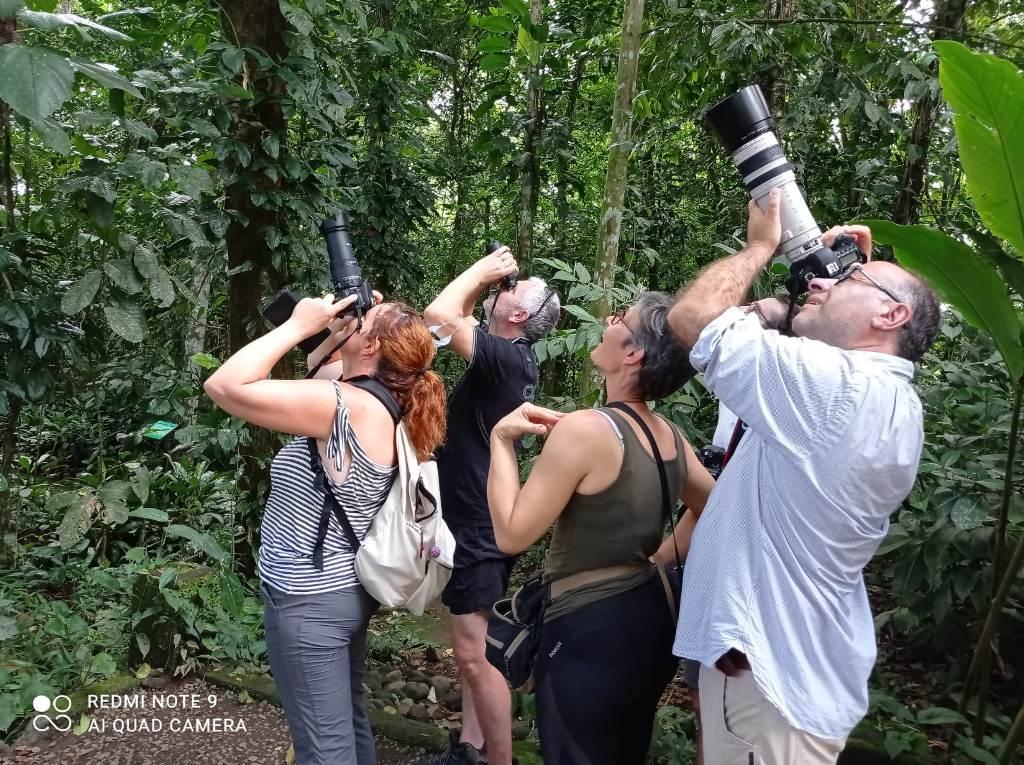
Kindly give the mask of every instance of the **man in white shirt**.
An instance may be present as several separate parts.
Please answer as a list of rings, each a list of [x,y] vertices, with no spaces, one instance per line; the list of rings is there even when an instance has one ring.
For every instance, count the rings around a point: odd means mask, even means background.
[[[738,309],[758,274],[768,264],[780,241],[778,194],[772,192],[766,213],[751,202],[747,247],[708,266],[680,296],[669,320],[710,390],[749,427],[718,481],[694,534],[685,570],[675,654],[700,662],[701,723],[706,765],[766,765],[835,763],[851,730],[867,710],[867,682],[876,654],[874,630],[862,572],[888,531],[888,518],[912,489],[923,440],[922,407],[911,383],[915,365],[936,336],[940,305],[926,284],[893,263],[871,261],[838,280],[814,279],[805,305],[792,321],[793,338],[776,332],[785,319],[787,304],[772,298]],[[840,232],[853,236],[862,250],[870,254],[870,232],[862,226],[831,229],[822,239],[829,245]]]

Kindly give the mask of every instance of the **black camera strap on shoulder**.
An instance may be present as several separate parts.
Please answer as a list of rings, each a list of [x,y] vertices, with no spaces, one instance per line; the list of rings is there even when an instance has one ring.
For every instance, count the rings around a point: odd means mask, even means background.
[[[357,552],[362,545],[343,508],[335,496],[323,464],[316,439],[312,437],[306,438],[310,464],[310,468],[314,476],[314,489],[322,493],[323,501],[313,553],[313,565],[319,571],[323,571],[323,549],[332,513],[338,522],[352,551]],[[375,397],[388,411],[396,426],[401,422],[403,412],[392,392],[378,379],[370,375],[359,375],[343,382],[366,391]]]
[[[653,433],[647,424],[634,409],[623,402],[617,401],[606,404],[608,408],[616,409],[626,414],[636,422],[648,440],[652,450],[652,455],[657,466],[661,488],[664,519],[672,525],[672,533],[675,549],[677,566],[681,566],[681,558],[675,538],[674,530],[680,519],[678,513],[673,524],[672,509],[672,503],[670,495],[665,464]]]
[[[374,396],[387,410],[391,416],[396,426],[402,419],[404,412],[390,389],[374,376],[370,375],[360,375],[347,379],[343,378],[342,382],[364,390]]]

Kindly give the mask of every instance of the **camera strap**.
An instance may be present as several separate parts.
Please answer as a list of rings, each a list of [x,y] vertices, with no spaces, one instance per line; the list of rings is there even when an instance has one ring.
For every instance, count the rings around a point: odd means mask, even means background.
[[[334,354],[343,347],[350,338],[362,328],[362,314],[358,314],[357,322],[357,326],[336,345],[336,346],[323,356],[319,363],[306,373],[303,379],[312,379]]]
[[[672,509],[673,503],[670,496],[666,468],[654,435],[648,425],[633,408],[621,401],[617,401],[606,404],[608,407],[626,414],[636,422],[647,439],[652,451],[652,456],[656,464],[658,471],[662,497],[663,516],[672,527],[672,535],[675,548],[677,566],[681,566],[681,558],[675,536],[675,527],[681,519],[677,516],[673,524]]]

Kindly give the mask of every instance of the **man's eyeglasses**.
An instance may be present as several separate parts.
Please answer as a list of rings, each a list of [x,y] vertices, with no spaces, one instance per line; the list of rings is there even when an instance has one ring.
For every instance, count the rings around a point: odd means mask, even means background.
[[[879,283],[866,272],[860,264],[854,264],[851,268],[835,280],[834,284],[837,285],[847,280],[851,279],[854,273],[860,273],[866,281],[897,303],[906,302],[898,297],[891,291]]]

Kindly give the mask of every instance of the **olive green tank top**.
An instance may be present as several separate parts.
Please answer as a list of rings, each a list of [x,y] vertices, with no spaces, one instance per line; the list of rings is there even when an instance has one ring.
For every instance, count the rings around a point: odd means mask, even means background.
[[[597,409],[617,426],[623,450],[623,461],[618,475],[609,487],[593,495],[573,494],[555,525],[545,563],[544,576],[550,582],[581,572],[615,566],[638,565],[636,573],[583,585],[554,598],[546,609],[545,620],[553,619],[588,604],[633,588],[647,580],[654,572],[647,559],[657,551],[665,535],[661,486],[656,462],[635,432],[622,414],[612,409]],[[677,457],[665,463],[669,490],[673,505],[686,479],[685,453],[678,430],[672,425]]]

